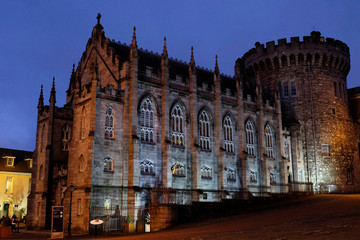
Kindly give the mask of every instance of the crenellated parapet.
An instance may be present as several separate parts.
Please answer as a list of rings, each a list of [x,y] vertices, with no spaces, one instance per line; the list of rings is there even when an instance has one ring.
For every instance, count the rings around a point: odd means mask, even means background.
[[[255,47],[244,54],[242,58],[237,60],[237,63],[244,67],[243,74],[250,75],[254,75],[256,71],[277,70],[283,70],[293,66],[312,66],[321,67],[333,71],[337,71],[346,76],[350,69],[350,55],[349,48],[346,44],[339,40],[335,40],[332,38],[326,38],[322,37],[320,32],[313,31],[310,36],[304,36],[301,42],[299,37],[291,37],[288,43],[286,38],[277,40],[277,44],[273,41],[267,42],[266,45],[256,42]]]

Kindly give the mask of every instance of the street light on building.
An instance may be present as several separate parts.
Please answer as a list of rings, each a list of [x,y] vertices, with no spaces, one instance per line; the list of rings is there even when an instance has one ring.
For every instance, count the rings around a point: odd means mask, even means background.
[[[71,236],[71,217],[72,201],[72,194],[75,189],[75,186],[71,183],[69,187],[68,186],[67,190],[70,191],[70,200],[69,215],[68,230],[68,235]]]

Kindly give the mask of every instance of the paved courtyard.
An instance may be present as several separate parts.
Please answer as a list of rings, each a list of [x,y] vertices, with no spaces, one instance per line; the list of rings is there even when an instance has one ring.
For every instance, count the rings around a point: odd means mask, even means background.
[[[273,239],[281,240],[294,239],[344,239],[351,240],[360,239],[360,194],[354,194],[350,195],[315,195],[307,198],[303,201],[285,204],[283,206],[270,209],[258,210],[254,212],[236,215],[229,217],[216,218],[194,223],[183,224],[161,232],[143,234],[108,236],[99,236],[95,239],[169,239],[173,240],[178,239],[190,239],[194,240],[207,239]],[[14,239],[28,239],[36,236],[32,234],[28,236],[25,231],[14,237]],[[81,237],[73,237],[73,239],[94,239],[94,236],[83,236]],[[40,237],[48,237],[48,235],[43,235]]]

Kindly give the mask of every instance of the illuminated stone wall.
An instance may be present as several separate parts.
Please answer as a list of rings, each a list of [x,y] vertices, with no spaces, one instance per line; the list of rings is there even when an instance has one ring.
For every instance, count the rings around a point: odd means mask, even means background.
[[[315,192],[330,192],[334,191],[347,192],[359,189],[359,172],[354,170],[359,161],[357,143],[359,141],[358,126],[350,115],[346,85],[346,77],[350,69],[350,55],[348,46],[340,41],[322,37],[319,32],[312,32],[310,36],[306,36],[301,42],[298,37],[293,37],[289,43],[284,39],[279,39],[276,46],[274,41],[266,43],[266,47],[260,43],[256,43],[255,48],[244,54],[243,58],[238,60],[236,64],[241,65],[244,82],[255,83],[257,79],[261,82],[264,95],[270,98],[273,91],[277,91],[281,94],[283,125],[295,130],[292,135],[296,134],[300,136],[300,142],[296,143],[301,149],[303,159],[299,159],[300,155],[292,157],[298,161],[303,161],[305,165],[305,179],[314,182]],[[324,153],[321,148],[329,145],[329,154]],[[297,130],[293,127],[297,125],[301,127]]]

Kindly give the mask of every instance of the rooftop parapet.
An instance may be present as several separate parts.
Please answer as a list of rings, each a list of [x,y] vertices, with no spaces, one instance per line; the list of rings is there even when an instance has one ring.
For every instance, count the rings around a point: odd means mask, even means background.
[[[255,43],[255,48],[251,49],[243,55],[242,59],[248,58],[254,55],[262,55],[265,53],[270,53],[275,52],[281,50],[290,50],[293,48],[308,49],[314,48],[314,46],[319,45],[329,50],[333,50],[337,52],[342,51],[346,55],[350,54],[349,48],[346,44],[339,40],[335,40],[332,38],[326,38],[322,37],[320,32],[316,31],[312,31],[310,36],[304,36],[302,42],[298,36],[290,38],[290,42],[287,42],[287,38],[277,39],[277,46],[274,41],[270,41],[266,43],[266,47],[262,44],[258,42]],[[255,58],[259,56],[254,56]]]

